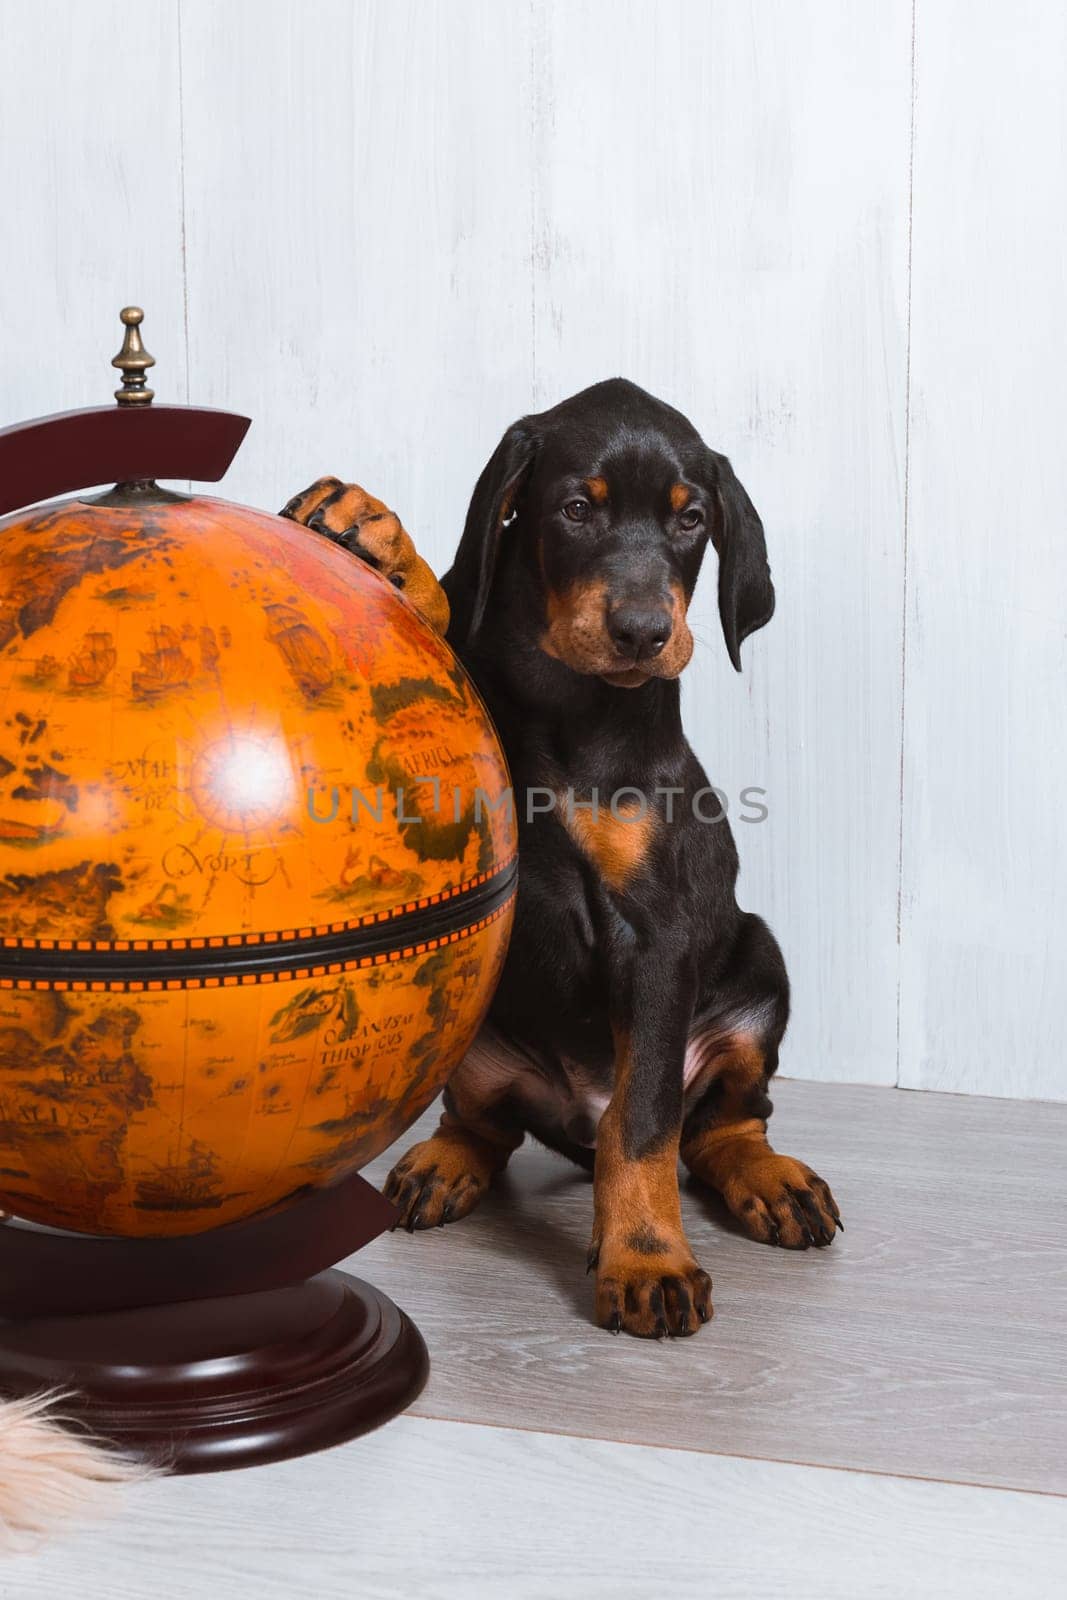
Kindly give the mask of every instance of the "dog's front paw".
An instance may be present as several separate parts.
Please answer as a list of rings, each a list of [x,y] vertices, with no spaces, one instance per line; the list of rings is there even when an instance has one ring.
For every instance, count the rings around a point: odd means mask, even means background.
[[[596,1265],[596,1318],[598,1325],[614,1333],[624,1331],[642,1338],[691,1335],[712,1316],[711,1278],[692,1257],[684,1238],[674,1244],[663,1240],[663,1248],[650,1250],[647,1229],[637,1236],[611,1244],[593,1244],[589,1254],[590,1266]]]
[[[477,1204],[501,1164],[485,1141],[462,1130],[440,1130],[429,1139],[412,1147],[391,1171],[383,1187],[384,1196],[393,1202],[400,1214],[396,1226],[404,1226],[409,1232],[446,1224],[467,1215]]]
[[[722,1194],[729,1208],[751,1235],[759,1241],[792,1249],[827,1246],[832,1243],[837,1229],[843,1229],[837,1205],[828,1185],[803,1162],[764,1148],[750,1157],[722,1186]]]
[[[287,502],[279,514],[329,538],[379,571],[389,582],[406,593],[409,600],[436,632],[444,635],[450,621],[448,598],[427,563],[419,556],[410,537],[393,511],[356,484],[346,484],[334,476],[323,477]]]

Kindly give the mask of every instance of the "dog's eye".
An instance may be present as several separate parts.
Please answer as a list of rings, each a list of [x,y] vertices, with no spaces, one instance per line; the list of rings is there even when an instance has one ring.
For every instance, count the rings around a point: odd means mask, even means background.
[[[577,523],[587,520],[592,510],[590,502],[582,498],[574,498],[565,503],[563,507],[564,515],[570,520]]]
[[[402,590],[405,586],[405,578],[403,574],[399,573],[392,573],[389,578],[390,583],[397,588]]]
[[[680,513],[678,520],[679,525],[683,530],[691,531],[699,526],[704,520],[702,511],[697,507],[690,507]]]

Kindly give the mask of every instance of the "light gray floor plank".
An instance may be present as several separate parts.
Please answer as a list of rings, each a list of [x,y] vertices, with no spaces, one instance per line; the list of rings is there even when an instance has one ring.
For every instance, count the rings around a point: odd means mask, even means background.
[[[1067,1491],[1067,1432],[1062,1375],[1067,1305],[1067,1213],[1062,1172],[1067,1106],[914,1093],[878,1088],[781,1081],[775,1088],[774,1143],[807,1160],[833,1184],[848,1228],[830,1250],[794,1254],[768,1249],[737,1235],[714,1199],[688,1190],[682,1202],[691,1240],[715,1282],[716,1319],[693,1339],[661,1344],[611,1337],[590,1325],[591,1285],[583,1270],[592,1208],[589,1181],[561,1159],[527,1144],[481,1210],[454,1226],[420,1235],[394,1234],[376,1242],[350,1262],[415,1315],[429,1343],[434,1369],[419,1414],[646,1443],[1028,1489]],[[380,1181],[391,1161],[383,1157],[367,1174]]]
[[[163,1481],[128,1494],[119,1519],[0,1565],[0,1594],[7,1600],[254,1600],[408,1600],[498,1600],[637,1600],[697,1596],[726,1600],[890,1600],[929,1595],[944,1600],[1043,1600],[1058,1592],[1067,1563],[1067,1503],[1060,1499],[434,1421],[406,1417],[367,1439],[300,1461],[220,1477]]]

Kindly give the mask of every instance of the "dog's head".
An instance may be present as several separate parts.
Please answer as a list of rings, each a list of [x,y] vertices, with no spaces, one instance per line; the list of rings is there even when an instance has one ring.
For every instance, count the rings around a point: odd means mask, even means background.
[[[419,554],[399,519],[386,505],[355,484],[345,484],[335,477],[323,477],[288,502],[279,514],[319,532],[367,562],[402,591],[436,631],[443,634],[449,623],[448,601],[432,570]]]
[[[709,537],[719,556],[719,610],[729,657],[739,671],[742,640],[771,619],[775,601],[760,518],[725,457],[709,449],[685,416],[623,379],[597,384],[541,414],[524,418],[508,429],[476,485],[454,567],[444,581],[453,611],[449,639],[460,651],[474,643],[484,624],[501,568],[520,569],[540,596],[540,649],[578,673],[598,676],[614,686],[637,687],[652,678],[677,678],[690,659],[693,643],[686,617]]]

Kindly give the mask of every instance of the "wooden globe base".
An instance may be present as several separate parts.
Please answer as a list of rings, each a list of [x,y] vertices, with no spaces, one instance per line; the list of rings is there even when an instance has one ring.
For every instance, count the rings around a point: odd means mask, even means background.
[[[427,1349],[417,1328],[388,1298],[368,1284],[333,1269],[294,1286],[257,1293],[105,1313],[36,1319],[8,1324],[0,1334],[0,1389],[21,1395],[52,1386],[75,1391],[63,1412],[97,1437],[175,1473],[207,1472],[270,1462],[335,1445],[377,1427],[406,1407],[421,1391],[428,1373]]]
[[[172,1472],[202,1472],[273,1461],[337,1444],[386,1422],[415,1398],[427,1380],[428,1356],[421,1335],[407,1316],[373,1286],[330,1267],[396,1223],[396,1208],[358,1174],[291,1198],[283,1208],[197,1235],[158,1239],[105,1238],[44,1231],[14,1220],[0,1229],[0,1394],[25,1395],[58,1388],[70,1395],[61,1408],[74,1424]]]

